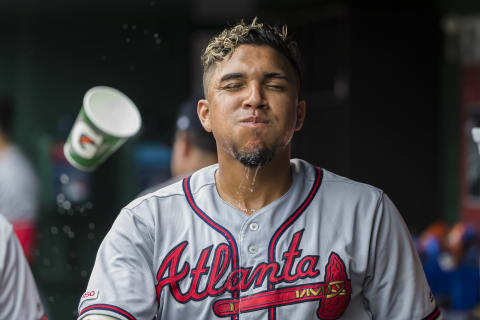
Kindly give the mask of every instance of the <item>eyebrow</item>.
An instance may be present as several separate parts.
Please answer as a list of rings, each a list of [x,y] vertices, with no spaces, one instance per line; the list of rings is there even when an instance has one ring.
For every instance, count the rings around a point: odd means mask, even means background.
[[[275,72],[270,72],[268,73],[264,73],[264,78],[269,79],[273,78],[278,79],[283,79],[287,81],[289,81],[289,78],[285,75],[281,73]]]
[[[267,79],[273,79],[271,78],[278,79],[283,79],[289,82],[289,78],[285,75],[281,73],[275,72],[266,72],[268,73],[264,73],[264,78]],[[223,75],[220,80],[220,83],[226,81],[234,79],[238,79],[246,77],[245,76],[245,75],[241,73],[230,73]]]
[[[242,78],[245,76],[241,73],[229,73],[224,75],[223,75],[220,80],[220,83],[226,81],[234,79]]]

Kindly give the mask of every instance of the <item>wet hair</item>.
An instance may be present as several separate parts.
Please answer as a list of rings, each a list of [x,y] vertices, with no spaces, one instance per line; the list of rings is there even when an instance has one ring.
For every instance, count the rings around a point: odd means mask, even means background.
[[[14,108],[13,101],[10,96],[6,95],[0,95],[0,132],[8,136],[11,132],[12,122],[13,118],[13,114]]]
[[[267,45],[281,53],[289,62],[296,74],[299,87],[301,81],[303,70],[303,66],[299,49],[297,43],[287,36],[287,27],[285,24],[281,29],[277,27],[259,23],[257,18],[254,18],[250,24],[247,24],[242,20],[234,26],[223,30],[220,34],[210,39],[210,40],[201,57],[203,69],[203,79],[204,91],[206,91],[206,76],[215,64],[231,56],[237,47],[243,44],[262,45]]]

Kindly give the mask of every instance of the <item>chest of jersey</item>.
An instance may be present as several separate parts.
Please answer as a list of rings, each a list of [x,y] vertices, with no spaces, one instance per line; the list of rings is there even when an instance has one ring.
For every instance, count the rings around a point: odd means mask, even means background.
[[[362,281],[360,272],[353,270],[355,280],[352,275],[352,239],[345,230],[335,230],[341,226],[336,222],[328,221],[329,214],[335,214],[334,210],[327,213],[317,195],[321,180],[321,173],[319,169],[314,181],[307,188],[298,201],[280,201],[251,216],[243,215],[215,199],[210,199],[211,193],[205,193],[207,198],[193,196],[187,178],[184,182],[185,204],[176,219],[165,221],[173,232],[169,232],[159,239],[155,254],[156,270],[156,289],[160,317],[172,314],[185,318],[193,317],[215,319],[285,319],[293,317],[300,319],[340,319],[352,301],[352,286]]]

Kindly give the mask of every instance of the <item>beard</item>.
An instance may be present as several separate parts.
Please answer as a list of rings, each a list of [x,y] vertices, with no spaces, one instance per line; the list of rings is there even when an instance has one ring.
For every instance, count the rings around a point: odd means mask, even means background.
[[[240,150],[234,145],[232,149],[233,155],[235,159],[242,163],[245,167],[250,168],[258,168],[263,167],[270,163],[276,153],[277,147],[275,144],[272,148],[262,147],[257,147],[252,150]]]

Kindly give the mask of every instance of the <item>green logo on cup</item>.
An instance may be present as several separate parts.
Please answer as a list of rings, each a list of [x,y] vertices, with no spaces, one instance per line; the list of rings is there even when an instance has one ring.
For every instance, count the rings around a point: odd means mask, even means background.
[[[84,97],[83,105],[75,122],[68,138],[64,146],[64,153],[68,161],[74,166],[79,169],[87,171],[91,171],[104,161],[126,141],[130,137],[136,134],[140,128],[141,124],[141,119],[140,114],[134,103],[125,95],[118,90],[108,87],[100,86],[88,90]]]

